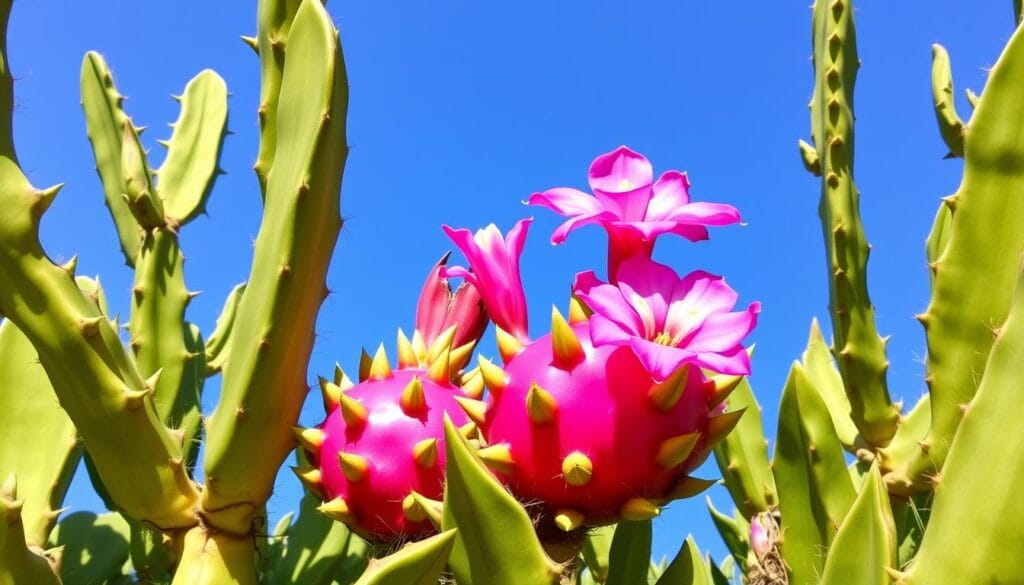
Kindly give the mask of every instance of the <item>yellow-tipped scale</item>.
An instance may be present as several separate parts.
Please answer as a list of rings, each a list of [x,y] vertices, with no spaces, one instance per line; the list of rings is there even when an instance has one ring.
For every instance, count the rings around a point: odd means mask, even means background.
[[[649,500],[639,497],[635,497],[626,501],[621,510],[621,517],[630,521],[644,521],[652,519],[660,514],[660,509]]]
[[[418,376],[414,376],[412,380],[405,387],[400,398],[400,405],[404,413],[411,417],[419,416],[425,413],[426,409],[426,402],[422,382]]]
[[[296,427],[292,427],[296,438],[301,446],[311,452],[317,453],[322,446],[325,438],[325,433],[321,429],[313,427],[309,428]]]
[[[343,452],[339,452],[338,457],[341,469],[346,478],[351,482],[359,482],[366,478],[368,470],[368,462],[366,458],[356,454]]]
[[[392,377],[392,372],[384,346],[380,344],[371,362],[368,374],[368,380],[375,381],[388,379]]]
[[[324,496],[321,472],[318,468],[309,466],[304,466],[300,467],[293,467],[291,468],[300,481],[309,491],[322,499]]]
[[[504,362],[507,363],[514,357],[524,348],[524,344],[519,340],[499,327],[495,326],[497,341],[499,352]]]
[[[551,394],[541,388],[538,384],[534,382],[528,391],[525,399],[526,407],[529,417],[534,424],[545,424],[553,419],[557,411],[557,402]]]
[[[663,441],[656,456],[656,461],[661,468],[669,469],[681,464],[690,456],[700,437],[698,431],[693,433],[685,434],[672,437]]]
[[[366,351],[364,347],[361,351],[359,366],[359,381],[363,382],[367,380],[369,376],[372,363],[372,358]]]
[[[403,500],[402,505],[405,518],[411,522],[419,523],[424,521],[429,518],[427,511],[414,496],[411,492]]]
[[[449,368],[451,355],[450,348],[446,346],[430,363],[429,369],[426,374],[427,378],[436,383],[443,385],[447,385],[450,381],[450,373]]]
[[[552,306],[551,335],[554,367],[565,370],[570,370],[578,364],[586,357],[582,345],[569,324],[555,306]]]
[[[444,352],[451,352],[457,325],[452,325],[447,329],[440,333],[431,344],[426,353],[426,362],[434,362]]]
[[[684,392],[687,383],[689,368],[688,363],[674,372],[667,379],[662,382],[654,384],[648,392],[648,396],[654,403],[659,410],[666,411],[670,410],[675,407]]]
[[[467,372],[463,375],[461,389],[468,397],[478,400],[482,398],[485,386],[485,382],[478,366]]]
[[[478,453],[486,465],[499,472],[506,474],[510,474],[514,472],[515,465],[511,453],[509,445],[502,443],[489,446],[479,450]]]
[[[412,341],[413,350],[417,359],[418,363],[422,364],[426,362],[427,349],[422,335],[418,330],[414,330]]]
[[[668,495],[669,499],[686,499],[702,493],[716,483],[716,480],[710,480],[693,477],[684,477],[674,485]]]
[[[479,429],[476,423],[472,422],[468,422],[458,428],[459,432],[462,436],[468,440],[476,439],[478,434]]]
[[[399,368],[408,368],[418,366],[418,360],[415,351],[411,342],[400,327],[397,334],[398,360]]]
[[[568,509],[558,509],[555,514],[554,522],[557,527],[563,531],[568,532],[575,530],[581,526],[585,518],[584,514],[576,510]]]
[[[593,466],[591,461],[585,454],[578,452],[573,452],[564,458],[562,464],[562,472],[565,480],[569,485],[578,486],[586,485],[590,480],[593,474]]]
[[[587,321],[592,313],[582,302],[579,298],[574,295],[572,295],[570,299],[569,308],[569,313],[568,317],[570,325],[575,325],[583,323]]]
[[[367,409],[361,403],[347,395],[343,393],[339,396],[339,406],[341,410],[343,418],[348,426],[353,427],[358,427],[365,423],[368,417]]]
[[[725,400],[739,384],[744,378],[744,376],[733,376],[721,374],[710,377],[710,381],[714,386],[708,406],[714,407],[724,402]]]
[[[438,442],[436,438],[428,438],[417,442],[413,447],[412,454],[417,465],[424,468],[432,468],[437,464],[438,458]]]
[[[334,378],[335,376],[334,384],[338,386],[343,391],[355,386],[352,381],[342,369],[340,365],[336,364]]]
[[[443,502],[431,499],[424,496],[412,489],[409,495],[424,514],[426,518],[433,524],[435,528],[440,529],[442,524]],[[405,508],[405,501],[403,501],[403,508]]]
[[[319,381],[325,409],[328,413],[338,406],[340,402],[342,393],[342,389],[339,385],[332,383],[325,378],[321,377]],[[344,379],[344,374],[342,371],[341,375]]]
[[[480,372],[484,383],[488,390],[493,394],[499,394],[506,388],[508,381],[508,377],[504,370],[486,358],[480,356],[478,360]]]
[[[486,415],[487,404],[481,401],[463,397],[456,396],[455,399],[466,413],[471,420],[479,426],[483,426]]]
[[[353,519],[350,509],[344,499],[338,497],[317,507],[317,510],[329,518],[333,520],[345,523],[351,523]]]
[[[734,411],[728,412],[718,416],[709,418],[707,422],[707,445],[712,446],[716,444],[728,434],[736,425],[745,411],[745,408]]]

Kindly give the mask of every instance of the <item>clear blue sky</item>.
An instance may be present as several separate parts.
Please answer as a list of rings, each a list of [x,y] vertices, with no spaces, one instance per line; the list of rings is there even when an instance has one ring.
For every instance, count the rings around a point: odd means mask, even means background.
[[[355,369],[360,348],[384,340],[393,353],[396,327],[411,329],[416,296],[427,268],[450,246],[439,225],[479,227],[493,221],[505,230],[524,215],[537,217],[522,263],[535,334],[542,335],[551,302],[562,304],[574,273],[603,266],[604,235],[598,228],[584,228],[558,249],[546,242],[560,218],[520,204],[531,192],[554,186],[583,186],[591,158],[624,143],[645,154],[661,169],[689,170],[695,199],[728,202],[742,210],[747,226],[713,230],[711,241],[696,245],[662,240],[656,257],[683,272],[699,267],[725,275],[744,301],[763,301],[752,380],[772,436],[779,395],[789,364],[801,352],[812,316],[828,320],[825,272],[817,212],[818,184],[800,165],[795,140],[809,136],[808,102],[811,86],[808,0],[781,2],[584,1],[495,3],[475,2],[332,2],[329,8],[341,30],[351,85],[349,138],[353,148],[344,179],[342,208],[346,221],[328,279],[334,293],[322,308],[309,378],[330,371],[335,361]],[[258,61],[237,37],[255,30],[255,0],[126,3],[23,0],[14,5],[8,48],[17,91],[15,129],[20,160],[35,185],[68,184],[43,223],[42,239],[51,257],[63,260],[80,253],[80,273],[101,275],[113,309],[127,316],[131,274],[124,266],[96,176],[79,103],[78,74],[83,53],[93,48],[106,55],[136,123],[149,126],[147,145],[168,136],[178,105],[169,98],[202,68],[215,68],[234,94],[222,165],[230,174],[219,179],[206,216],[182,231],[189,287],[205,291],[189,308],[189,318],[210,333],[226,292],[246,278],[262,205],[251,166],[257,149]],[[857,88],[857,167],[866,230],[871,241],[870,288],[882,334],[892,334],[890,388],[910,404],[923,392],[924,337],[912,316],[928,302],[923,243],[940,197],[956,190],[962,164],[947,160],[935,127],[929,92],[930,44],[941,41],[950,50],[961,113],[968,112],[961,88],[982,89],[986,73],[1012,29],[1011,1],[864,2],[858,2],[857,20],[862,67]],[[701,498],[673,504],[656,523],[655,555],[672,554],[689,531],[720,560],[724,554]],[[285,470],[269,505],[274,517],[298,504],[299,485]],[[67,500],[73,510],[99,506],[82,472]],[[318,399],[311,395],[301,421],[311,425],[323,418]],[[204,402],[208,414],[216,401],[218,382],[211,379]],[[709,492],[720,508],[730,508],[724,488]]]

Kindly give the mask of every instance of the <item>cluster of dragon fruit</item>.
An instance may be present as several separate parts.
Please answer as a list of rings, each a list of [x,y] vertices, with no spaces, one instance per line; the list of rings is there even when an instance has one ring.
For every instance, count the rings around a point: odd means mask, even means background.
[[[521,502],[539,503],[539,519],[565,531],[613,522],[654,518],[669,501],[702,492],[712,482],[691,475],[743,412],[725,413],[726,396],[751,367],[743,341],[756,324],[760,303],[735,311],[738,295],[721,277],[697,269],[683,276],[652,258],[657,237],[671,233],[695,242],[708,239],[708,227],[739,223],[741,214],[731,205],[690,201],[688,175],[667,170],[655,181],[651,162],[624,146],[594,159],[589,171],[590,194],[567,186],[534,193],[526,202],[568,217],[552,234],[551,243],[561,245],[572,231],[589,223],[603,227],[608,237],[606,282],[592,270],[576,275],[566,317],[553,307],[549,333],[535,339],[529,336],[527,304],[519,262],[532,219],[522,219],[504,236],[494,224],[480,230],[442,228],[468,261],[468,268],[447,265],[447,254],[430,272],[419,299],[412,337],[398,330],[398,365],[392,366],[382,344],[373,356],[363,353],[356,384],[338,367],[332,380],[321,380],[327,417],[318,427],[296,430],[311,466],[295,470],[304,483],[325,501],[319,510],[374,541],[416,538],[436,531],[431,521],[443,495],[446,417],[476,447],[482,460]],[[478,343],[491,321],[495,326],[500,362],[480,356],[474,366],[471,361]],[[453,277],[464,281],[454,292],[448,280]]]

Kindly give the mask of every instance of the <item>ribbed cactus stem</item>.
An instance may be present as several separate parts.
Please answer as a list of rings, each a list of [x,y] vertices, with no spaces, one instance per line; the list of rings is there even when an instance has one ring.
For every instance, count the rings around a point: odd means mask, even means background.
[[[821,218],[829,273],[830,309],[833,327],[834,350],[851,406],[851,415],[865,441],[876,447],[884,447],[895,433],[900,414],[890,399],[886,377],[888,363],[883,341],[877,333],[873,308],[867,288],[867,263],[869,250],[859,212],[859,193],[853,179],[854,141],[853,94],[857,70],[859,66],[851,5],[843,0],[816,0],[813,14],[813,36],[815,84],[811,107],[812,129],[817,158],[812,158],[803,146],[805,166],[823,176],[819,214]]]

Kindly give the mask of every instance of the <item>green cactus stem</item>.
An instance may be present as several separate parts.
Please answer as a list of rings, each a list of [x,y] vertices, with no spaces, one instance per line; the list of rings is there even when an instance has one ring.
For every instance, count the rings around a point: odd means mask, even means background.
[[[628,585],[636,583],[642,583],[646,580],[651,563],[651,552],[653,536],[651,521],[632,521],[624,520],[617,525],[609,554],[608,574],[605,585]]]
[[[842,585],[850,583],[861,585],[888,585],[891,581],[889,575],[896,563],[895,528],[888,496],[877,467],[872,465],[862,488],[839,529],[828,551],[821,581],[821,585]]]
[[[198,526],[189,529],[185,536],[181,559],[176,570],[171,585],[221,585],[227,583],[238,585],[257,585],[258,581],[253,557],[255,548],[251,539],[241,539],[229,534],[209,532],[205,527]]]
[[[307,391],[306,370],[313,343],[315,318],[326,293],[326,273],[340,227],[339,198],[341,175],[348,150],[345,134],[348,88],[338,34],[319,0],[303,0],[290,31],[289,50],[303,57],[284,67],[277,112],[279,123],[276,151],[281,154],[268,178],[265,215],[256,241],[251,275],[237,311],[234,336],[223,373],[223,390],[220,402],[208,422],[205,467],[207,481],[203,504],[211,522],[241,535],[249,532],[252,513],[270,496],[278,468],[294,446],[293,428]]]
[[[400,583],[404,585],[436,585],[447,563],[448,558],[454,544],[457,530],[452,529],[421,541],[408,544],[398,551],[386,557],[372,561],[366,571],[355,585],[391,585]]]
[[[133,268],[142,243],[143,232],[134,218],[124,197],[127,192],[121,168],[122,129],[131,122],[121,106],[124,98],[117,90],[112,74],[102,56],[94,52],[88,52],[83,59],[80,78],[82,105],[85,114],[87,134],[91,143],[97,171],[104,189],[104,199],[115,225],[126,264]]]
[[[888,365],[884,342],[877,333],[873,309],[867,287],[867,263],[869,250],[859,212],[859,193],[853,178],[854,143],[853,94],[858,62],[852,8],[847,0],[816,0],[813,7],[814,94],[810,104],[814,145],[817,152],[818,174],[822,175],[819,213],[822,223],[829,277],[830,307],[833,329],[834,350],[851,408],[851,416],[864,441],[872,447],[884,447],[895,433],[900,415],[889,397],[886,375]]]
[[[928,350],[925,379],[931,396],[931,427],[910,460],[883,455],[885,478],[890,492],[906,494],[929,490],[938,474],[963,415],[963,407],[972,401],[995,335],[1009,311],[1019,259],[1024,248],[1024,232],[1018,228],[1024,218],[1024,111],[1018,106],[1024,98],[1024,86],[1019,81],[1024,75],[1024,40],[1018,28],[996,64],[965,134],[964,176],[957,193],[945,200],[951,214],[947,241],[942,252],[931,264],[934,273],[933,294],[928,309],[917,318],[925,328]]]
[[[0,585],[17,585],[23,583],[31,583],[41,585],[60,585],[60,580],[56,573],[56,560],[51,556],[47,556],[36,546],[34,550],[26,544],[26,536],[22,520],[23,501],[17,499],[16,477],[12,474],[0,487]]]
[[[245,289],[245,283],[238,285],[229,293],[221,313],[217,320],[215,328],[213,332],[206,341],[205,350],[206,376],[212,376],[222,370],[228,353],[228,349],[234,325],[237,308]]]
[[[840,442],[845,450],[855,454],[858,448],[858,430],[850,415],[852,408],[844,389],[843,382],[815,317],[812,321],[807,346],[801,357],[806,374],[826,406]]]
[[[790,582],[794,585],[817,585],[823,567],[821,551],[828,548],[836,534],[836,530],[855,499],[855,490],[844,460],[843,452],[826,407],[799,363],[794,362],[781,397],[776,449],[773,465],[781,515],[783,555],[790,570]]]
[[[688,535],[677,554],[656,582],[656,585],[713,585],[712,577],[708,566],[692,536]]]
[[[445,426],[446,458],[447,462],[442,530],[458,528],[459,532],[448,562],[458,583],[468,585],[559,584],[563,567],[553,562],[545,553],[534,531],[533,523],[523,508],[494,477],[455,426],[446,417]],[[502,526],[502,531],[493,530],[494,526]]]
[[[82,448],[71,420],[59,406],[56,395],[29,340],[8,320],[0,323],[0,405],[0,427],[8,439],[0,442],[0,478],[17,474],[20,491],[26,495],[21,515],[26,541],[29,545],[44,546],[55,523],[75,470],[81,457]]]
[[[729,397],[729,405],[732,410],[746,409],[745,415],[741,417],[732,432],[714,447],[714,454],[725,484],[736,506],[748,518],[758,512],[766,511],[777,504],[776,488],[767,453],[767,440],[764,434],[760,407],[756,401],[748,381],[745,377]]]
[[[1024,558],[1012,543],[1019,542],[1021,526],[1024,522],[1024,508],[1020,500],[1020,478],[1024,470],[1024,426],[1019,424],[1019,409],[1022,386],[1020,365],[1024,359],[1024,276],[1024,272],[1017,278],[1016,289],[1008,318],[998,330],[978,391],[972,400],[964,405],[962,420],[941,473],[936,479],[931,513],[921,546],[905,578],[897,581],[909,585],[944,583],[1016,583],[1024,574]],[[1024,37],[1018,29],[1008,50],[1018,55],[1024,45]],[[987,88],[979,112],[984,108],[989,95]],[[968,157],[973,146],[968,143]]]
[[[964,123],[956,112],[951,67],[948,52],[941,44],[932,44],[932,64],[931,77],[933,102],[935,114],[941,136],[950,151],[946,158],[958,157],[962,159],[964,151]]]

